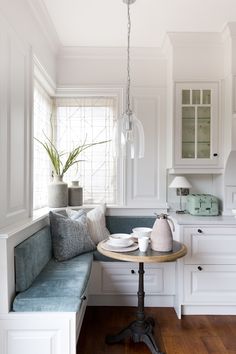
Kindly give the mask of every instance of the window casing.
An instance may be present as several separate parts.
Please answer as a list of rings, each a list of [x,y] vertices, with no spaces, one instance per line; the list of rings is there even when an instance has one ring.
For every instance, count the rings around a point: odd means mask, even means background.
[[[48,202],[47,188],[51,177],[51,168],[49,159],[45,151],[39,143],[34,139],[33,146],[33,152],[34,156],[33,163],[33,210],[38,209],[47,206]],[[34,114],[33,118],[34,122],[34,137],[42,141],[45,141],[45,136],[50,137],[51,133],[51,129],[50,120],[52,112],[52,100],[47,93],[37,81],[35,81],[34,86]]]

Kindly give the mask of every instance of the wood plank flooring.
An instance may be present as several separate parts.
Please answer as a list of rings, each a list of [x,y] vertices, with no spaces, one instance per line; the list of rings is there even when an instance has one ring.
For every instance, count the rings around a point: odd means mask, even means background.
[[[236,316],[183,316],[182,320],[178,320],[174,311],[172,308],[146,308],[146,315],[151,316],[155,319],[156,325],[154,329],[154,335],[160,350],[167,354],[236,354]],[[150,354],[148,348],[142,343],[135,344],[129,339],[117,344],[109,345],[105,344],[105,336],[108,334],[115,334],[135,319],[136,307],[87,307],[77,347],[77,354]]]

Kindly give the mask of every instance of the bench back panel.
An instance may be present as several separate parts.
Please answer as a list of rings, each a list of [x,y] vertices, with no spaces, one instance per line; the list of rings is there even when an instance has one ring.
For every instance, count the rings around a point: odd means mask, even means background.
[[[132,233],[132,229],[136,227],[147,227],[152,228],[154,223],[156,219],[154,216],[148,217],[142,216],[138,217],[134,216],[106,216],[106,225],[111,234],[116,233],[128,233],[128,234]]]
[[[15,248],[15,264],[16,286],[16,292],[21,292],[27,289],[42,270],[52,257],[52,244],[51,240],[50,227],[46,226],[34,234]]]

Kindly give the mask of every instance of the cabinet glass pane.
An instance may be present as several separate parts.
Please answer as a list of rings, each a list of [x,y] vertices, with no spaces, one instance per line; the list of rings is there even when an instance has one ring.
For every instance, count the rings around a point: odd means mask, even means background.
[[[200,104],[200,100],[201,94],[200,90],[192,90],[192,104]]]
[[[195,118],[195,108],[193,107],[182,107],[182,118],[185,119],[191,119]]]
[[[209,143],[210,141],[210,119],[199,119],[197,122],[197,142],[204,143]]]
[[[197,158],[210,158],[210,143],[198,143],[197,148]]]
[[[182,158],[195,158],[195,143],[184,143],[183,141],[182,146]]]
[[[197,118],[199,119],[203,118],[201,119],[209,119],[210,121],[211,113],[211,107],[197,107]]]
[[[211,91],[209,90],[203,90],[203,99],[202,103],[205,104],[211,104]]]
[[[193,119],[183,119],[182,124],[182,142],[189,142],[194,143],[195,139],[195,120]]]
[[[194,158],[195,156],[195,107],[182,107],[182,158]]]
[[[182,104],[190,104],[190,90],[182,90]]]

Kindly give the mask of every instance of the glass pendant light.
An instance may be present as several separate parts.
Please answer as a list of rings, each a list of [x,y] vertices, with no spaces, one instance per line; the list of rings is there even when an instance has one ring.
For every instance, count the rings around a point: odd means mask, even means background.
[[[119,151],[121,150],[123,155],[127,154],[126,153],[126,149],[129,152],[132,159],[137,158],[144,158],[144,146],[145,148],[144,132],[142,124],[138,119],[133,112],[131,108],[130,97],[130,87],[131,83],[130,74],[130,38],[131,28],[130,5],[136,1],[134,0],[123,0],[124,3],[127,4],[128,29],[127,60],[127,77],[126,100],[126,109],[121,118],[119,118],[116,124],[115,129],[114,139],[115,147]]]

